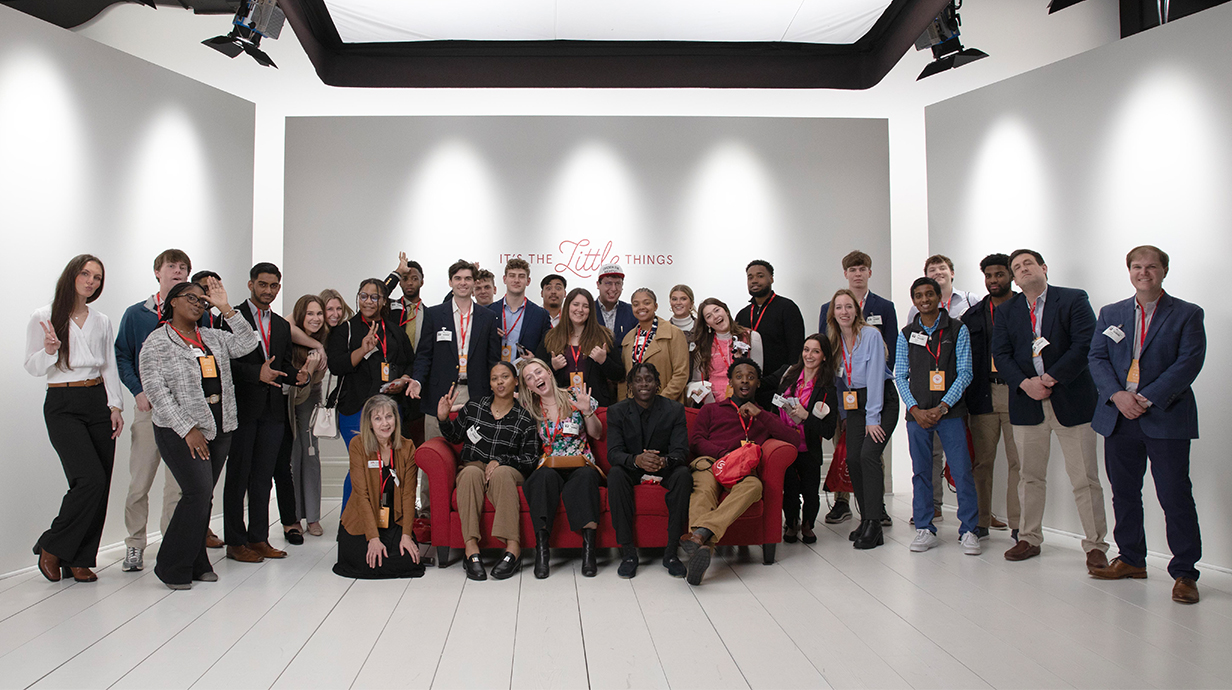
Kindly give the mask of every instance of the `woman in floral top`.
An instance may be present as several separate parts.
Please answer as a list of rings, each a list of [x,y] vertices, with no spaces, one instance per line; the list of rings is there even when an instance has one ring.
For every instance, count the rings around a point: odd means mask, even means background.
[[[602,433],[601,423],[596,419],[588,387],[576,395],[558,386],[549,366],[538,358],[526,360],[522,363],[518,399],[536,422],[543,452],[539,466],[526,480],[523,488],[536,534],[535,564],[534,572],[537,579],[548,577],[550,556],[549,541],[555,516],[562,497],[571,529],[583,536],[583,554],[582,575],[592,577],[597,573],[596,552],[596,530],[600,512],[599,487],[602,477],[589,446],[589,438],[598,439]],[[549,457],[559,458],[566,456],[582,457],[583,465],[568,469],[547,467]]]

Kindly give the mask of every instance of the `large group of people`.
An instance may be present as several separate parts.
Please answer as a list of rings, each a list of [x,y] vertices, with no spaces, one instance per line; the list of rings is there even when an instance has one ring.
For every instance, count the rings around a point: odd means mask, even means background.
[[[124,428],[121,383],[135,399],[123,571],[143,570],[151,487],[161,460],[167,466],[156,576],[172,590],[217,580],[207,550],[218,547],[240,564],[288,557],[270,542],[269,498],[274,491],[286,545],[322,536],[319,435],[340,434],[350,453],[334,572],[352,578],[418,577],[425,573],[413,523],[432,508],[415,449],[436,436],[461,447],[456,482],[466,578],[488,579],[480,551],[486,502],[495,509],[488,535],[505,545],[490,577],[508,579],[522,567],[521,491],[534,537],[534,577],[548,578],[557,514],[582,538],[582,576],[597,575],[602,485],[620,554],[618,576],[634,577],[639,566],[634,488],[649,481],[665,488],[667,543],[661,562],[669,574],[699,586],[725,531],[763,496],[759,449],[772,438],[796,452],[783,480],[783,541],[817,543],[817,519],[836,525],[860,515],[848,537],[857,550],[885,544],[884,451],[902,416],[912,465],[912,553],[937,548],[945,483],[955,486],[960,549],[978,556],[993,530],[1012,530],[1007,561],[1039,557],[1051,437],[1059,439],[1084,535],[1085,566],[1092,578],[1146,578],[1142,487],[1148,459],[1168,528],[1174,601],[1195,603],[1201,543],[1189,472],[1190,442],[1198,436],[1193,384],[1204,362],[1203,310],[1162,291],[1169,259],[1163,250],[1144,244],[1125,257],[1134,296],[1094,312],[1084,290],[1050,285],[1043,256],[1030,248],[986,256],[980,264],[987,296],[954,289],[955,267],[943,254],[929,257],[910,289],[911,308],[900,330],[894,302],[869,292],[872,258],[856,250],[841,259],[846,284],[822,306],[817,334],[807,335],[799,306],[774,290],[774,267],[760,259],[745,267],[749,303],[733,317],[726,303],[678,283],[667,292],[670,316],[663,318],[655,291],[639,286],[624,303],[624,271],[615,263],[599,268],[594,294],[554,273],[539,280],[541,305],[530,300],[531,266],[516,257],[503,266],[504,296],[496,300],[496,276],[463,259],[448,267],[445,302],[423,304],[424,268],[403,254],[387,277],[363,279],[352,302],[333,289],[297,298],[289,321],[273,311],[283,276],[276,265],[258,262],[248,274],[247,297],[235,306],[218,273],[193,270],[188,254],[171,248],[154,259],[157,292],[126,309],[116,335],[107,317],[89,306],[101,295],[106,273],[98,257],[78,255],[63,269],[51,304],[34,312],[28,325],[26,369],[47,380],[45,423],[70,485],[59,513],[33,546],[40,571],[49,580],[93,581],[117,440]],[[1103,488],[1096,463],[1096,434],[1103,435],[1119,555],[1109,562]],[[992,475],[1003,444],[1009,479],[1004,520],[992,513]],[[833,455],[830,511],[820,515],[825,442],[844,451]],[[222,539],[209,529],[214,489],[224,472]],[[606,470],[596,458],[595,443],[605,443]],[[689,426],[685,408],[700,408]]]

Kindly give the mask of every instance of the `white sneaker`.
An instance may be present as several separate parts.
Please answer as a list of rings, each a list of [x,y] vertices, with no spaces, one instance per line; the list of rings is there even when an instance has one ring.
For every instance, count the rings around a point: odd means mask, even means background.
[[[965,532],[960,539],[960,545],[962,546],[964,554],[969,555],[979,555],[983,552],[978,536],[973,532]]]
[[[139,571],[143,570],[143,549],[129,546],[126,550],[126,554],[122,564],[122,572],[128,572]]]
[[[910,545],[910,551],[915,552],[924,552],[939,545],[940,541],[932,531],[925,529],[917,529],[915,538]]]

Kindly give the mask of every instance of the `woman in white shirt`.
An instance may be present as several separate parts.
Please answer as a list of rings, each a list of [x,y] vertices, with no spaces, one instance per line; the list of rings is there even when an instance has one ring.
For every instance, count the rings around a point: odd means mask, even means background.
[[[87,306],[101,295],[104,284],[104,266],[99,258],[84,254],[71,259],[57,282],[52,303],[33,312],[28,323],[25,368],[33,376],[46,377],[48,384],[44,413],[49,438],[59,457],[70,487],[50,528],[40,536],[33,549],[42,575],[54,582],[70,575],[78,582],[95,582],[94,567],[105,519],[116,441],[123,428],[121,393],[115,357],[113,328],[107,316]]]

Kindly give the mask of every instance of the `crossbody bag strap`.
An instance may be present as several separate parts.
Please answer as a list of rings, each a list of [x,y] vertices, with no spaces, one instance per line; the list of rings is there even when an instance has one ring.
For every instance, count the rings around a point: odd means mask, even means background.
[[[339,377],[334,389],[327,395],[325,407],[330,408],[335,408],[343,385],[346,379],[346,374]],[[349,351],[351,336],[352,338],[351,321],[347,320],[348,332],[347,346]]]

